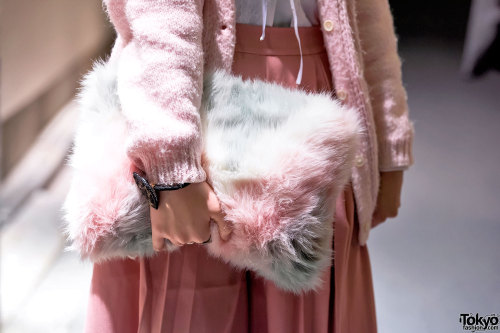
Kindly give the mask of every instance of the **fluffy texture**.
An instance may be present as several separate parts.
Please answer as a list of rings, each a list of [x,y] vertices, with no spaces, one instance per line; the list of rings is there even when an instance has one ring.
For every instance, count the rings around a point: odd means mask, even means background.
[[[313,94],[302,90],[294,90],[258,80],[243,81],[241,77],[229,75],[225,70],[206,71],[201,109],[202,149],[201,163],[228,219],[233,225],[233,233],[228,241],[221,241],[215,225],[212,230],[213,242],[207,245],[208,252],[236,266],[251,269],[283,289],[298,292],[319,286],[321,271],[331,264],[334,209],[336,199],[349,179],[361,128],[355,109],[344,107],[327,92]],[[72,184],[64,205],[68,239],[83,258],[99,261],[116,257],[153,255],[148,204],[137,188],[131,175],[135,167],[122,144],[127,135],[127,128],[116,92],[116,59],[107,63],[99,61],[85,77],[79,97],[81,116],[75,139],[75,145],[69,161],[74,171]],[[169,250],[176,249],[170,244]]]
[[[81,82],[81,87],[77,97],[80,111],[79,120],[74,139],[74,145],[68,161],[73,173],[69,191],[63,204],[66,237],[71,241],[67,249],[78,251],[82,258],[88,258],[96,262],[116,257],[125,257],[131,255],[153,255],[148,203],[138,189],[131,175],[136,167],[127,156],[124,144],[127,134],[127,126],[121,111],[116,88],[117,61],[106,62],[99,60],[94,63],[92,70],[87,73]]]
[[[331,264],[332,232],[335,201],[349,178],[360,131],[356,111],[342,106],[326,92],[313,94],[300,90],[293,90],[259,80],[243,80],[219,69],[205,76],[202,109],[202,127],[205,132],[204,153],[202,160],[206,166],[208,180],[213,186],[228,220],[234,224],[232,238],[227,242],[220,241],[218,233],[213,232],[214,242],[208,247],[209,251],[238,266],[252,269],[282,288],[296,292],[317,287],[320,282],[319,273]]]
[[[200,102],[202,73],[219,67],[230,71],[234,53],[236,21],[234,0],[159,1],[149,0],[104,0],[109,17],[117,32],[117,39],[111,56],[123,59],[118,78],[119,96],[125,107],[125,114],[134,133],[127,140],[128,154],[138,167],[145,170],[149,177],[166,181],[205,180],[200,163],[201,154],[200,121],[195,111]],[[318,0],[318,12],[321,26],[328,20],[332,21],[334,29],[322,31],[336,93],[344,92],[346,97],[341,103],[356,109],[364,129],[357,154],[362,162],[353,167],[352,180],[358,219],[360,224],[358,240],[361,245],[367,244],[379,187],[379,172],[407,168],[413,164],[413,124],[409,121],[406,94],[401,77],[401,61],[397,53],[397,42],[388,0]],[[167,127],[160,119],[175,120],[182,131]],[[157,149],[164,146],[164,151]]]

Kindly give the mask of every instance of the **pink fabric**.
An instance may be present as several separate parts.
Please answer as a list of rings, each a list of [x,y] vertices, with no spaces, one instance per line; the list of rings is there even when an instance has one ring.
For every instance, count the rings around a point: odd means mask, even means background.
[[[200,166],[201,143],[199,133],[199,119],[196,110],[200,103],[202,71],[213,68],[230,69],[233,61],[236,31],[235,12],[235,0],[176,0],[168,1],[146,0],[103,0],[110,19],[118,33],[111,57],[118,57],[122,63],[118,77],[118,93],[131,126],[131,134],[126,146],[129,156],[146,174],[150,180],[166,182],[203,181],[206,176]],[[341,93],[344,103],[357,109],[366,129],[358,153],[358,164],[353,169],[353,184],[360,224],[358,239],[363,246],[368,239],[379,188],[379,172],[405,168],[413,164],[413,125],[409,118],[406,92],[402,83],[401,62],[397,50],[397,41],[388,0],[317,0],[318,10],[334,90]],[[298,42],[292,39],[289,45],[294,45]]]
[[[209,256],[202,245],[185,245],[179,251],[171,253],[165,252],[151,259],[125,260],[114,260],[94,265],[91,291],[85,332],[209,333],[319,333],[326,332],[349,333],[376,333],[375,307],[368,248],[359,244],[357,237],[359,226],[356,215],[352,188],[350,183],[336,201],[335,234],[335,280],[332,275],[332,269],[324,270],[323,283],[318,291],[295,295],[276,288],[273,283],[256,276],[253,272],[238,270],[219,260]],[[294,74],[300,58],[298,50],[293,43],[295,37],[293,28],[268,27],[266,39],[259,44],[252,38],[260,34],[259,26],[239,24],[236,50],[232,71],[248,78],[256,77],[290,86],[294,85]],[[323,47],[321,31],[317,26],[299,28],[303,37],[304,65],[306,69],[300,88],[313,91],[324,89],[333,93],[327,56]]]

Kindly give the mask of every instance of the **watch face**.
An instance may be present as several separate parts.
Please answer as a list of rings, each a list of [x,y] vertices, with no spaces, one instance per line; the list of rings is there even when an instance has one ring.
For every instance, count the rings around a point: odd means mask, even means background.
[[[137,185],[143,194],[144,195],[148,198],[150,206],[156,209],[158,209],[159,202],[157,197],[156,192],[145,178],[139,175],[138,173],[134,172],[133,175],[135,181]]]

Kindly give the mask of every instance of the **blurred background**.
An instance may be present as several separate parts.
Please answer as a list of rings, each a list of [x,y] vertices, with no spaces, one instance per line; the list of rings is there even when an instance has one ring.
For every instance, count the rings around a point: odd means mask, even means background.
[[[373,229],[368,243],[374,280],[379,332],[461,332],[460,313],[500,314],[500,167],[500,107],[499,40],[500,0],[452,1],[391,1],[391,5],[403,68],[403,79],[416,132],[414,149],[415,164],[405,175],[400,213],[397,218],[389,220]],[[75,254],[64,251],[60,208],[69,185],[70,175],[65,159],[71,147],[77,112],[74,97],[79,85],[78,81],[96,59],[108,55],[115,36],[102,8],[101,0],[2,0],[0,7],[1,102],[0,121],[0,315],[2,332],[79,332],[83,330],[92,266],[79,261]]]

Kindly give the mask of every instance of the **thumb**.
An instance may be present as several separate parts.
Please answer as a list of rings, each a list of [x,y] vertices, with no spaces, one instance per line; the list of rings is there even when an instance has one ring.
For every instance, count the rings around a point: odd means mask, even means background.
[[[232,227],[231,223],[225,220],[225,215],[224,213],[221,209],[220,211],[212,213],[211,217],[214,221],[217,224],[220,237],[225,241],[229,239],[229,237],[232,232]]]
[[[232,231],[232,224],[225,220],[226,215],[222,208],[217,196],[214,191],[210,191],[209,195],[208,204],[209,214],[213,221],[217,224],[220,237],[225,241],[228,239]]]

